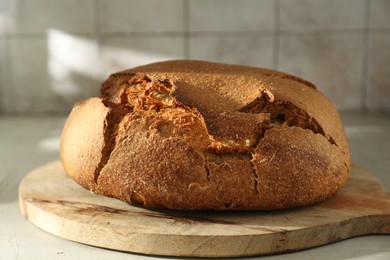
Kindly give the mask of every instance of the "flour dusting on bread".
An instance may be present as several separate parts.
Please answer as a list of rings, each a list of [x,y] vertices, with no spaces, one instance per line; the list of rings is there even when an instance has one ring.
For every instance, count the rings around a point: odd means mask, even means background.
[[[155,63],[112,74],[102,85],[100,98],[92,98],[75,105],[64,128],[61,144],[61,160],[68,175],[81,185],[97,193],[123,200],[129,203],[151,207],[198,210],[202,209],[267,210],[297,207],[311,204],[330,197],[344,185],[348,176],[350,164],[348,145],[340,118],[332,103],[317,90],[314,85],[302,79],[280,72],[258,68],[198,61],[179,60]],[[92,113],[93,121],[78,120]],[[88,135],[80,133],[84,128]],[[87,164],[88,168],[81,166]]]

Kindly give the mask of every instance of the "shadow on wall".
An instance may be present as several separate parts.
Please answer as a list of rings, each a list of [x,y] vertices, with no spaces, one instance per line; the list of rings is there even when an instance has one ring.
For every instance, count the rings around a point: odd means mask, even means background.
[[[47,37],[48,47],[47,67],[51,80],[51,88],[56,94],[65,98],[73,103],[74,99],[98,95],[101,83],[112,73],[133,67],[153,62],[174,59],[180,59],[184,57],[183,46],[183,41],[181,37],[146,36],[142,37],[123,37],[103,39],[99,41],[93,38],[84,37],[55,30],[50,30]],[[91,82],[82,82],[87,78]]]
[[[50,29],[45,37],[26,39],[20,36],[13,37],[8,40],[8,58],[11,63],[8,72],[8,80],[12,91],[8,93],[11,100],[10,110],[19,113],[50,113],[54,114],[61,113],[68,113],[75,102],[80,99],[98,95],[101,82],[108,77],[111,73],[147,63],[161,60],[183,58],[183,40],[179,37],[161,37],[149,36],[140,38],[134,37],[117,38],[98,41],[97,39],[83,35],[72,34]]]
[[[49,101],[51,97],[57,97],[59,102],[58,105],[62,105],[65,110],[57,107],[56,111],[61,111],[66,112],[73,103],[78,99],[88,97],[90,94],[90,87],[93,81],[94,75],[93,69],[91,67],[92,64],[96,64],[96,62],[91,62],[94,58],[93,53],[97,48],[97,44],[91,40],[81,37],[79,37],[56,30],[50,30],[47,35],[47,55],[46,68],[43,67],[41,73],[46,71],[49,96],[47,98]],[[51,107],[53,104],[49,104]]]

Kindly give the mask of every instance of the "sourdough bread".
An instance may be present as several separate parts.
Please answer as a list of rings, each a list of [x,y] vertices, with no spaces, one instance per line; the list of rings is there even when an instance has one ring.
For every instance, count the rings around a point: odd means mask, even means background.
[[[323,96],[312,83],[284,73],[265,69],[200,61],[177,60],[151,64],[112,74],[101,86],[101,97],[84,100],[75,105],[67,120],[61,139],[61,160],[68,175],[78,183],[93,192],[120,199],[129,203],[143,206],[198,210],[204,209],[267,210],[297,207],[311,204],[330,197],[346,183],[350,166],[350,158],[348,145],[340,117],[330,100]]]

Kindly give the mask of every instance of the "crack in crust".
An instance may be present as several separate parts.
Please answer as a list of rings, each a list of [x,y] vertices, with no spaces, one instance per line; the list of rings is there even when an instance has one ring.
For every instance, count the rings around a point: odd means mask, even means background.
[[[258,114],[259,113],[270,113],[270,124],[265,131],[266,131],[274,127],[280,126],[282,125],[292,127],[299,127],[305,129],[311,130],[314,134],[320,134],[326,138],[330,144],[338,146],[337,145],[333,138],[325,133],[321,125],[317,122],[315,118],[310,117],[306,112],[290,102],[274,100],[270,100],[270,98],[261,96],[255,100],[238,110],[241,112]]]
[[[126,107],[122,107],[108,102],[104,102],[105,106],[111,108],[111,109],[106,118],[104,124],[104,146],[102,150],[102,155],[97,167],[96,168],[94,174],[94,179],[95,183],[97,183],[101,171],[107,163],[111,155],[111,154],[115,147],[116,142],[116,138],[118,131],[119,125],[122,119],[127,113],[131,113],[132,110]]]
[[[101,94],[104,101],[105,106],[112,108],[106,119],[105,144],[102,152],[103,156],[95,172],[95,182],[97,182],[100,172],[108,162],[112,152],[115,148],[116,144],[115,140],[118,133],[119,125],[125,115],[141,110],[145,111],[152,110],[163,113],[168,109],[177,108],[183,109],[194,114],[198,117],[203,118],[197,110],[186,106],[182,104],[171,95],[175,88],[173,84],[167,79],[159,80],[155,80],[143,74],[135,73],[137,74],[120,74],[113,85],[103,85]],[[326,138],[330,144],[336,144],[332,137],[326,135],[318,122],[304,111],[290,102],[280,101],[276,100],[271,92],[267,90],[262,90],[261,96],[236,111],[236,112],[253,114],[262,114],[268,119],[261,123],[260,129],[256,134],[254,139],[244,143],[240,142],[235,143],[234,140],[223,140],[216,138],[208,132],[210,142],[209,146],[200,151],[204,157],[204,168],[207,181],[211,183],[210,172],[207,163],[212,162],[218,164],[224,164],[226,160],[231,159],[249,161],[253,172],[253,184],[256,194],[260,197],[259,186],[259,176],[253,161],[254,150],[259,144],[267,131],[275,127],[285,126],[294,127],[298,127],[311,130],[314,134],[320,134]],[[301,80],[291,76],[281,76],[306,84],[306,81]],[[244,149],[240,148],[244,145]]]
[[[173,104],[173,99],[168,95],[173,89],[172,85],[168,80],[158,81],[153,81],[145,75],[139,74],[131,74],[119,79],[117,84],[111,87],[103,84],[101,91],[101,95],[105,106],[111,109],[105,120],[105,125],[104,138],[105,144],[102,151],[102,157],[95,170],[94,175],[95,184],[97,182],[101,171],[109,161],[111,154],[115,148],[119,125],[125,115],[137,110],[154,110],[159,111],[164,108],[171,107]],[[110,92],[114,91],[115,95]]]
[[[253,163],[253,155],[251,160],[250,161],[250,165],[251,163],[252,170],[254,177],[254,188],[257,195],[260,196],[259,188],[259,184],[258,179],[259,181],[259,176],[256,169],[255,165]]]

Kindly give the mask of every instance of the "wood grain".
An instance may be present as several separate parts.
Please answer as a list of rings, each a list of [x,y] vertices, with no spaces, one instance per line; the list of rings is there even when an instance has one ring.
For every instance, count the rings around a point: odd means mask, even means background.
[[[352,167],[350,179],[345,187],[332,198],[312,206],[297,209],[268,212],[264,211],[251,212],[247,211],[180,211],[134,207],[118,200],[94,194],[82,188],[66,176],[59,161],[55,161],[41,167],[28,174],[22,181],[19,188],[19,200],[22,213],[31,222],[45,231],[67,239],[94,246],[124,251],[158,255],[202,257],[221,257],[246,256],[279,253],[313,247],[359,235],[382,233],[390,233],[390,196],[374,176],[366,170],[356,165]]]

